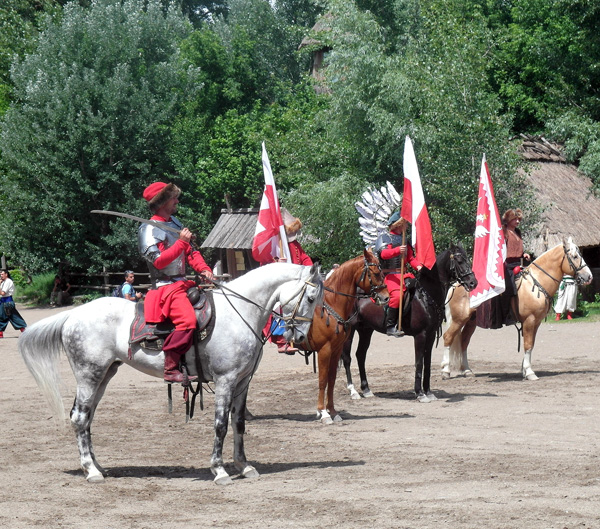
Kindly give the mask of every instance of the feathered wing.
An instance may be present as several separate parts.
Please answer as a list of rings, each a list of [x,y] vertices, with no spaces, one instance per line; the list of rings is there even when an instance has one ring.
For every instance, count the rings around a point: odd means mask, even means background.
[[[388,181],[385,186],[383,186],[379,189],[369,187],[361,196],[361,200],[355,203],[355,207],[359,215],[359,222],[361,229],[360,234],[366,246],[368,247],[373,245],[377,239],[380,233],[387,230],[387,222],[392,213],[401,206],[402,199],[401,194],[398,193],[392,184]]]

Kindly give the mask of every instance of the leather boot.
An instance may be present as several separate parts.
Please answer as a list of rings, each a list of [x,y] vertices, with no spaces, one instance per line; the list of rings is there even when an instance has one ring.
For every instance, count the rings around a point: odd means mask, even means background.
[[[561,315],[560,313],[556,313],[555,321],[559,321],[561,319]]]
[[[570,312],[568,312],[567,315],[567,320],[571,320],[573,319],[572,317],[572,313]]]
[[[400,337],[404,336],[404,332],[400,329],[397,328],[398,319],[399,313],[399,309],[397,308],[388,307],[387,313],[386,324],[386,334],[389,336]]]
[[[2,331],[0,331],[0,338],[3,338],[4,336]]]
[[[170,383],[182,383],[186,380],[180,369],[180,357],[184,354],[192,347],[194,328],[189,330],[173,331],[165,340],[163,350],[165,355],[164,370],[164,381]],[[187,379],[191,382],[197,380],[197,376],[188,376]]]
[[[298,350],[297,348],[291,346],[285,339],[282,335],[271,335],[271,343],[277,345],[278,352],[290,355],[294,355]]]

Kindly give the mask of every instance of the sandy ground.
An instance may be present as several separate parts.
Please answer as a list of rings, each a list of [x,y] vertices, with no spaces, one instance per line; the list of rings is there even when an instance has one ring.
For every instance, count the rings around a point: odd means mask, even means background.
[[[0,482],[1,486],[0,527],[12,528],[182,528],[186,527],[315,528],[506,528],[549,529],[600,528],[600,388],[599,382],[600,323],[543,323],[532,361],[540,381],[522,381],[515,328],[475,332],[469,361],[476,377],[442,380],[440,375],[441,345],[434,350],[432,388],[440,400],[424,405],[413,399],[412,338],[394,339],[375,334],[367,362],[370,384],[377,397],[353,402],[348,395],[343,374],[338,377],[336,404],[345,421],[329,427],[315,421],[317,377],[301,356],[279,355],[270,344],[250,388],[249,407],[256,418],[247,425],[246,453],[262,476],[255,480],[237,479],[227,488],[214,485],[209,467],[213,436],[213,402],[211,394],[205,395],[205,409],[186,425],[184,403],[178,393],[172,415],[168,413],[164,383],[124,366],[112,381],[98,409],[93,427],[96,456],[111,475],[103,484],[88,484],[81,473],[75,439],[70,427],[58,428],[17,351],[18,333],[9,328],[0,342],[0,355],[5,366],[0,377]],[[67,360],[62,358],[64,404],[68,411],[76,388]],[[22,314],[29,324],[61,309],[23,309]],[[226,441],[225,461],[232,462],[231,434]]]

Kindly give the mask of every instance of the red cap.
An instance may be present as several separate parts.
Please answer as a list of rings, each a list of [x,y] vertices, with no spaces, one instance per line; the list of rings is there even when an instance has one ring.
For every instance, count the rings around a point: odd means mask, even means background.
[[[149,202],[167,186],[167,184],[162,182],[156,182],[151,184],[144,190],[143,195],[144,199]]]

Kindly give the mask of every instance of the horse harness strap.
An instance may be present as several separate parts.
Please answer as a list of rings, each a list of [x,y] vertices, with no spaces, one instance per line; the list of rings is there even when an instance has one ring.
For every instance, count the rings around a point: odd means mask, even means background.
[[[345,332],[347,332],[350,326],[353,319],[358,313],[356,306],[354,311],[348,319],[346,320],[341,316],[329,305],[324,301],[321,310],[321,318],[323,318],[325,310],[327,311],[327,321],[326,323],[329,327],[329,315],[333,316],[336,320],[338,324],[342,325]],[[339,330],[336,325],[336,334],[339,334]]]
[[[522,280],[526,277],[530,277],[533,284],[531,292],[534,292],[535,288],[538,287],[538,299],[539,297],[539,292],[543,293],[546,299],[549,304],[551,303],[552,297],[536,278],[531,274],[529,267],[522,271],[521,276],[521,280],[518,286],[517,290],[522,286]],[[547,275],[556,281],[555,279],[537,265],[535,266]]]

